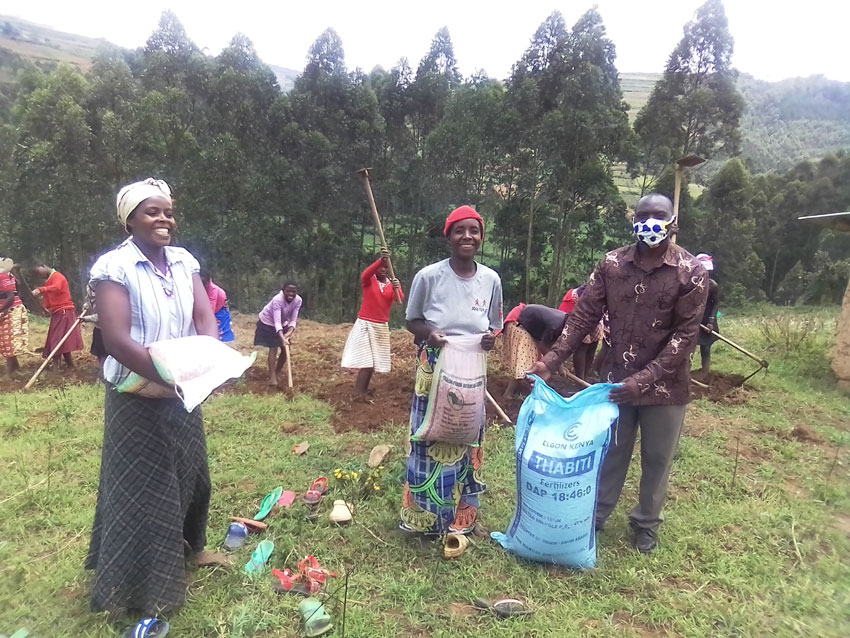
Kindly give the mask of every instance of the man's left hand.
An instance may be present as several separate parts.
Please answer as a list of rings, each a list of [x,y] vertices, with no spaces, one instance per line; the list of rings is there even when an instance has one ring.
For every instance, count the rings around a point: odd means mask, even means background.
[[[609,400],[617,404],[629,404],[634,402],[641,398],[641,393],[637,382],[630,376],[623,380],[622,385],[613,389],[609,394]]]
[[[33,289],[32,291],[32,295],[37,298],[41,296],[41,291],[38,289]]]
[[[481,341],[481,347],[486,351],[492,350],[495,345],[496,336],[491,330],[482,336]]]

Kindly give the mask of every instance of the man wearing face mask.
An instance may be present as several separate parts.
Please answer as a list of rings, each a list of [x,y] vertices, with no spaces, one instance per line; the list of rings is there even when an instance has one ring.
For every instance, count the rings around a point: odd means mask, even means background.
[[[672,203],[666,196],[654,193],[642,198],[637,205],[634,217],[635,244],[611,251],[602,258],[552,350],[529,371],[547,380],[580,345],[584,337],[595,329],[607,306],[609,317],[611,349],[602,366],[601,377],[604,381],[622,384],[611,392],[610,399],[620,406],[620,417],[601,471],[596,512],[596,529],[601,530],[619,499],[630,462],[638,429],[641,433],[641,477],[638,503],[629,514],[635,548],[642,553],[651,553],[657,547],[657,531],[662,521],[661,512],[666,498],[669,474],[681,431],[689,395],[691,357],[698,342],[699,325],[707,299],[709,278],[703,265],[683,248],[670,242],[668,235],[674,222]]]

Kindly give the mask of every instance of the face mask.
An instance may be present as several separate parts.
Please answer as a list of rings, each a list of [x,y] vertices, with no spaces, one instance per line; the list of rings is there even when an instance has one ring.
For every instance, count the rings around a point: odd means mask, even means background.
[[[661,243],[668,235],[668,229],[675,219],[668,220],[650,217],[645,222],[634,222],[634,232],[638,239],[650,247],[654,247]]]

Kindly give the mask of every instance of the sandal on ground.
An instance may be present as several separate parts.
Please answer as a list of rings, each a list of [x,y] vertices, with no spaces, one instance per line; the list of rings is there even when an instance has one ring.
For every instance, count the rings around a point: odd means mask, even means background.
[[[260,511],[255,515],[254,520],[260,521],[261,520],[268,516],[272,509],[277,503],[280,498],[283,491],[281,487],[277,487],[263,499],[260,507]]]
[[[167,622],[153,617],[146,617],[141,620],[133,627],[127,628],[122,635],[122,638],[162,638],[168,634],[170,627]]]
[[[317,490],[310,489],[305,492],[302,498],[307,510],[307,519],[314,522],[318,516],[318,510],[320,502],[322,498],[322,493]]]
[[[457,534],[447,534],[444,549],[444,557],[447,559],[457,558],[463,555],[469,545],[469,540],[465,535]]]
[[[276,593],[292,593],[308,597],[312,594],[309,585],[300,580],[299,576],[293,576],[289,569],[279,570],[275,568],[271,573],[279,580],[273,583],[273,588]]]
[[[328,479],[323,476],[314,480],[309,489],[317,491],[322,495],[326,493],[328,489]]]
[[[229,520],[244,524],[248,529],[249,533],[260,533],[266,531],[269,526],[265,523],[253,519],[231,516]]]
[[[224,544],[224,546],[229,552],[239,548],[244,544],[249,532],[248,528],[244,523],[238,522],[234,522],[229,525]]]
[[[307,598],[299,604],[299,612],[301,613],[304,624],[305,635],[309,638],[314,638],[325,634],[333,629],[332,622],[321,601],[316,598]]]
[[[244,568],[245,573],[250,574],[256,574],[262,572],[265,568],[269,560],[274,549],[274,543],[269,540],[262,540],[252,554],[251,558]]]
[[[329,517],[330,522],[340,525],[349,524],[352,520],[353,509],[352,505],[343,500],[335,500],[333,504],[333,509],[330,514]]]
[[[517,599],[506,598],[504,599],[488,600],[477,598],[473,600],[473,605],[476,609],[484,611],[490,611],[501,618],[506,618],[514,616],[526,616],[533,613],[527,604]]]
[[[277,506],[289,509],[294,502],[297,497],[296,492],[287,490],[282,492],[277,502]]]

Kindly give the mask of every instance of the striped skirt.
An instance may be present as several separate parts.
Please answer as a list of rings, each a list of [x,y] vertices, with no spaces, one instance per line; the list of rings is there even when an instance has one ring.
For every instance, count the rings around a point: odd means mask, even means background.
[[[411,441],[411,450],[407,461],[406,482],[404,487],[400,527],[404,531],[436,535],[471,532],[476,522],[480,496],[487,488],[478,476],[483,460],[482,444],[485,424],[482,421],[478,444],[472,445]],[[420,354],[410,418],[411,435],[422,423],[427,409],[432,376],[439,350],[425,347]]]
[[[362,368],[371,368],[380,373],[389,373],[391,368],[390,331],[387,323],[378,323],[358,318],[350,331],[342,356],[341,367],[357,369]]]
[[[205,547],[208,510],[211,490],[202,417],[199,407],[189,414],[177,399],[153,399],[120,393],[108,386],[105,401],[105,426],[100,477],[92,535],[85,567],[94,571],[91,606],[94,611],[112,611],[135,610],[151,616],[177,608],[185,602],[186,590],[185,547],[196,553]]]

